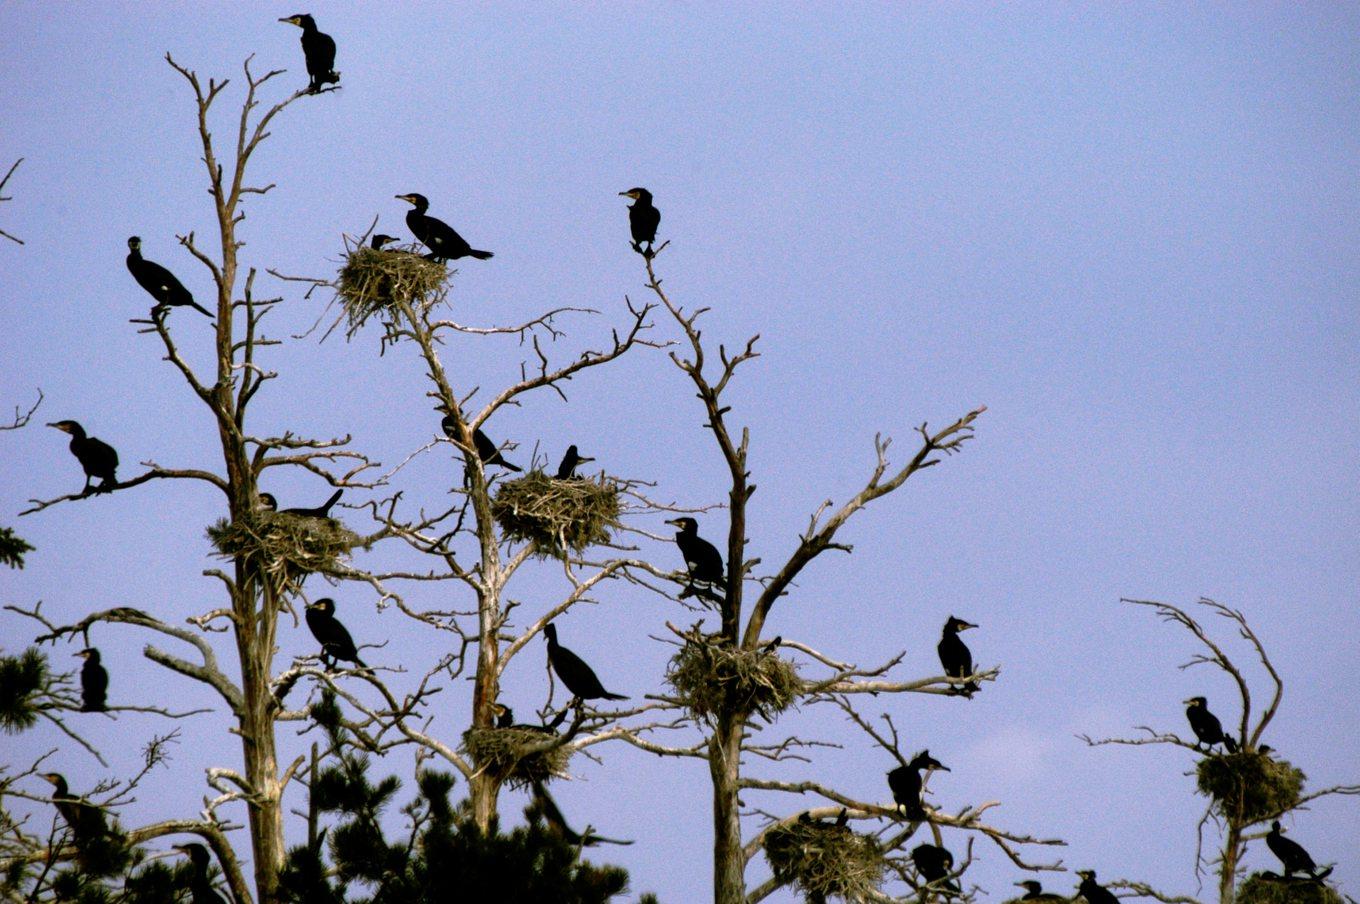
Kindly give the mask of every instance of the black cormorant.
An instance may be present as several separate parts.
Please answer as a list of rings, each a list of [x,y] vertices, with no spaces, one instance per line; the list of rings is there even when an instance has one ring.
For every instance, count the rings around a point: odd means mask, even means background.
[[[565,720],[571,710],[565,708],[558,713],[550,723],[536,725],[515,723],[513,710],[508,706],[496,702],[492,707],[496,715],[496,728],[512,728],[539,732],[549,734],[556,734],[557,730]]]
[[[330,518],[329,512],[334,505],[342,496],[343,489],[337,489],[322,506],[311,508],[296,507],[282,510],[280,514],[289,514],[303,517],[322,518]],[[271,494],[262,492],[259,496],[260,506],[269,511],[278,511],[276,498]]]
[[[321,659],[323,666],[328,670],[340,661],[353,662],[365,671],[372,672],[359,657],[356,647],[347,629],[334,617],[335,603],[331,598],[322,598],[306,606],[305,619],[310,631],[322,646]]]
[[[193,872],[190,882],[191,904],[227,904],[226,900],[215,890],[208,876],[210,862],[210,855],[206,847],[199,843],[174,844],[174,848],[187,854],[191,862]]]
[[[607,838],[594,833],[593,827],[588,825],[583,833],[578,834],[570,828],[561,812],[547,791],[543,783],[536,780],[533,784],[533,804],[528,812],[536,811],[542,815],[546,824],[569,844],[585,847],[606,843],[618,845],[632,845],[634,841]]]
[[[117,486],[116,471],[118,464],[117,452],[109,445],[96,438],[87,436],[80,424],[72,420],[64,420],[47,424],[71,435],[70,450],[82,466],[86,476],[86,482],[81,495],[88,495],[91,491],[90,481],[96,477],[102,482],[92,491],[98,493],[110,492]]]
[[[946,675],[951,678],[964,679],[973,674],[973,662],[970,650],[959,637],[958,632],[979,627],[951,615],[944,626],[941,640],[937,647],[939,657]],[[976,681],[968,681],[954,691],[969,698],[980,689]]]
[[[137,235],[126,240],[130,251],[126,259],[126,266],[140,286],[148,292],[157,302],[152,311],[163,310],[165,306],[190,306],[211,318],[212,314],[196,302],[189,291],[181,284],[177,278],[161,265],[143,258],[140,250],[141,240]]]
[[[54,786],[52,797],[55,806],[70,830],[77,844],[98,838],[108,832],[103,811],[98,807],[70,793],[68,783],[60,773],[41,773],[43,778]]]
[[[560,463],[555,476],[558,480],[568,480],[576,477],[576,469],[579,464],[596,460],[594,458],[580,455],[577,446],[574,444],[569,446]]]
[[[634,199],[635,203],[629,206],[629,217],[633,249],[649,259],[653,254],[652,248],[660,220],[659,210],[653,205],[652,195],[646,188],[636,187],[620,193],[620,195]],[[644,242],[647,246],[646,251],[641,247]]]
[[[944,847],[926,843],[918,846],[912,851],[910,856],[920,877],[928,883],[946,880],[954,865],[954,856]],[[946,882],[944,888],[955,888],[953,882]]]
[[[109,679],[108,673],[102,665],[99,651],[95,648],[91,647],[74,654],[85,659],[81,672],[80,678],[82,693],[82,701],[81,712],[100,712],[106,710],[106,698]]]
[[[1266,836],[1266,842],[1269,849],[1282,863],[1285,878],[1289,878],[1296,872],[1303,872],[1314,878],[1324,878],[1331,873],[1331,868],[1320,874],[1310,854],[1298,843],[1282,835],[1280,821],[1272,821],[1272,828]]]
[[[374,234],[371,239],[370,247],[375,250],[381,250],[385,245],[399,241],[397,237],[381,234]]]
[[[429,258],[433,260],[453,260],[468,256],[483,260],[493,257],[493,252],[475,250],[454,230],[445,223],[426,214],[429,204],[425,196],[416,193],[394,196],[411,204],[414,208],[406,213],[406,222],[413,235],[429,249]]]
[[[556,627],[552,622],[543,627],[548,646],[548,659],[554,671],[566,687],[576,698],[589,699],[624,700],[626,696],[608,692],[590,667],[578,656],[558,643]]]
[[[306,66],[310,79],[308,93],[317,94],[324,84],[337,84],[340,79],[340,73],[334,70],[336,47],[335,41],[328,35],[319,31],[312,16],[308,14],[297,14],[277,20],[302,28],[301,42],[306,61]]]
[[[1044,892],[1041,883],[1035,880],[1024,880],[1013,884],[1026,889],[1026,893],[1021,896],[1020,900],[1040,902],[1040,904],[1056,904],[1067,901],[1066,897],[1059,894]]]
[[[1201,695],[1182,701],[1187,705],[1186,716],[1197,739],[1196,748],[1202,743],[1211,749],[1215,744],[1222,744],[1229,753],[1235,752],[1238,746],[1232,737],[1224,733],[1220,720],[1207,709],[1207,699]]]
[[[484,466],[498,465],[514,472],[523,471],[520,467],[511,463],[504,459],[497,445],[493,442],[479,428],[474,431],[473,439],[476,451]],[[447,437],[457,442],[456,419],[452,414],[446,414],[441,421],[441,428]]]
[[[1078,886],[1077,895],[1083,898],[1090,904],[1117,904],[1118,898],[1106,888],[1096,882],[1096,872],[1092,870],[1081,870],[1076,873],[1082,880]]]
[[[952,771],[941,763],[930,756],[927,750],[922,750],[907,764],[896,768],[887,774],[888,782],[899,811],[908,821],[919,822],[927,820],[927,814],[922,805],[923,778],[921,774],[922,770],[933,769]]]
[[[718,603],[722,602],[726,593],[726,576],[722,558],[716,547],[697,535],[697,521],[691,517],[680,517],[665,522],[680,528],[675,538],[687,567],[689,583],[681,594],[681,599],[694,595]]]

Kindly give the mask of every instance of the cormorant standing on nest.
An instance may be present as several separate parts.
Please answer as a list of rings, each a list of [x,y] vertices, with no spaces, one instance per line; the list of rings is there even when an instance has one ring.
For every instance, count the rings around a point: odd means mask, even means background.
[[[1322,879],[1331,874],[1331,867],[1320,874],[1311,856],[1300,844],[1282,835],[1280,821],[1272,821],[1272,828],[1266,836],[1266,842],[1269,849],[1282,863],[1285,878],[1290,878],[1294,872],[1303,872],[1315,879]]]
[[[372,250],[382,250],[384,245],[399,241],[399,239],[395,237],[383,234],[374,234],[371,239],[370,246]]]
[[[1078,886],[1077,895],[1083,898],[1090,904],[1118,904],[1118,898],[1110,891],[1096,882],[1096,872],[1092,870],[1081,870],[1076,873],[1082,880]]]
[[[497,465],[518,473],[523,469],[511,463],[504,459],[498,447],[479,428],[474,431],[473,439],[477,454],[484,466]],[[441,421],[441,428],[447,437],[457,442],[458,438],[456,427],[456,418],[451,414],[446,414]]]
[[[578,447],[574,444],[569,446],[560,463],[555,476],[559,480],[567,480],[576,478],[576,469],[579,464],[596,460],[592,457],[581,456],[578,451]]]
[[[926,843],[918,846],[912,851],[910,856],[920,877],[928,883],[946,880],[954,865],[954,856],[944,847]],[[943,887],[954,889],[958,887],[952,882],[946,882]]]
[[[979,626],[951,616],[944,625],[941,642],[937,646],[939,657],[947,677],[959,679],[965,679],[973,674],[973,662],[971,652],[958,636],[959,632]],[[980,689],[976,681],[968,681],[960,688],[954,688],[955,692],[970,698]]]
[[[54,786],[52,797],[54,804],[73,835],[76,843],[80,844],[99,837],[108,832],[103,812],[99,807],[92,805],[70,793],[66,779],[59,773],[52,772],[40,774],[43,778]]]
[[[697,535],[697,521],[691,517],[680,517],[666,522],[680,529],[675,538],[687,567],[689,582],[679,598],[697,595],[704,599],[721,604],[727,591],[725,571],[721,555],[712,544]]]
[[[1026,893],[1021,896],[1020,900],[1040,902],[1040,904],[1057,904],[1068,901],[1066,897],[1053,893],[1043,892],[1041,883],[1035,880],[1024,880],[1013,884],[1026,889]]]
[[[432,260],[453,260],[468,256],[483,260],[493,257],[493,252],[475,250],[454,230],[445,223],[426,214],[429,204],[425,197],[417,193],[409,193],[395,197],[413,205],[413,209],[406,214],[406,222],[413,235],[429,249],[428,258]]]
[[[530,811],[535,810],[542,815],[547,825],[561,836],[568,844],[578,846],[595,846],[601,843],[607,843],[619,845],[630,845],[635,843],[631,840],[620,840],[608,838],[595,834],[592,826],[587,826],[583,834],[578,834],[569,827],[564,817],[541,781],[534,781],[533,786],[533,803]]]
[[[278,20],[302,28],[301,43],[306,61],[306,66],[310,79],[308,93],[315,94],[320,92],[324,84],[338,84],[341,73],[334,71],[336,48],[335,41],[328,35],[319,31],[312,16],[308,14],[295,14]]]
[[[1182,701],[1187,705],[1186,716],[1197,739],[1196,748],[1202,743],[1211,749],[1216,744],[1222,744],[1228,753],[1236,752],[1237,746],[1232,737],[1224,733],[1220,720],[1207,709],[1207,699],[1201,695]]]
[[[106,698],[109,679],[108,673],[102,665],[99,651],[95,648],[90,647],[73,654],[84,659],[80,677],[82,692],[82,701],[81,712],[101,712],[106,710]]]
[[[923,786],[922,770],[931,769],[950,771],[948,767],[931,757],[927,750],[922,750],[907,764],[896,768],[888,773],[888,782],[899,810],[907,820],[914,822],[926,821],[927,815],[921,801]]]
[[[282,510],[281,514],[289,514],[302,517],[323,518],[329,518],[331,509],[342,496],[343,489],[337,489],[322,506],[311,508],[296,507]],[[269,511],[278,511],[276,498],[270,493],[260,493],[259,498],[261,507]]]
[[[210,856],[206,847],[199,843],[174,844],[173,848],[187,854],[191,862],[193,873],[190,883],[191,904],[227,904],[226,900],[215,890],[208,876]]]
[[[352,662],[371,675],[371,670],[360,659],[355,645],[347,629],[334,617],[335,603],[331,598],[323,598],[306,606],[305,619],[310,631],[322,647],[321,658],[323,666],[329,671],[339,661]]]
[[[568,690],[575,698],[586,699],[626,700],[626,696],[608,692],[590,667],[578,656],[558,643],[556,625],[550,622],[543,628],[548,646],[548,659],[554,671]]]
[[[653,204],[652,195],[646,188],[636,187],[618,194],[634,199],[635,203],[629,206],[629,217],[633,250],[651,259],[654,253],[652,249],[660,219],[660,212]],[[641,247],[644,242],[647,246],[646,251]]]
[[[555,716],[551,723],[536,725],[515,723],[513,710],[508,706],[498,703],[494,703],[493,710],[496,714],[496,728],[513,728],[540,732],[554,735],[564,721],[570,710],[565,708]]]
[[[82,466],[86,476],[86,482],[81,495],[88,495],[91,491],[90,481],[96,477],[102,482],[92,490],[96,493],[111,492],[117,483],[116,472],[118,465],[118,457],[116,451],[109,445],[94,437],[88,437],[80,424],[72,420],[64,420],[47,424],[72,436],[69,446],[70,450]]]
[[[127,268],[141,287],[145,290],[157,301],[153,309],[153,314],[167,306],[190,306],[211,318],[213,314],[195,302],[191,294],[174,275],[161,265],[143,258],[140,250],[141,240],[137,235],[126,240],[130,251],[126,259]]]

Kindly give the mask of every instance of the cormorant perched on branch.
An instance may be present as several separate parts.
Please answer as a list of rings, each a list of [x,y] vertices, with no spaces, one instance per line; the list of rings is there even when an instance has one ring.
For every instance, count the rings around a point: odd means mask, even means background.
[[[570,829],[561,812],[547,791],[543,783],[536,780],[533,784],[533,802],[529,812],[536,811],[542,815],[547,825],[559,834],[569,844],[579,846],[595,846],[601,843],[608,843],[618,845],[632,845],[633,841],[608,838],[595,834],[592,826],[587,826],[584,833],[579,834]]]
[[[951,770],[930,756],[927,750],[922,750],[907,764],[896,768],[888,773],[888,782],[899,810],[906,819],[915,822],[925,821],[928,817],[922,805],[923,778],[921,772],[926,769]]]
[[[1311,856],[1300,844],[1282,835],[1280,821],[1272,821],[1272,829],[1266,836],[1266,842],[1269,849],[1282,863],[1285,878],[1290,878],[1294,872],[1306,872],[1312,878],[1321,879],[1331,874],[1331,867],[1320,874]]]
[[[308,93],[313,94],[319,93],[323,84],[337,84],[340,79],[340,73],[334,70],[336,47],[335,41],[328,35],[319,31],[312,16],[308,14],[297,14],[277,20],[302,28],[301,44],[305,55],[307,69],[310,79]]]
[[[626,700],[626,696],[608,692],[590,667],[578,656],[558,643],[556,625],[549,622],[543,629],[548,645],[548,659],[554,671],[566,687],[576,698],[589,699]]]
[[[92,491],[96,493],[110,492],[117,486],[116,471],[118,464],[117,452],[109,445],[94,437],[88,437],[80,424],[72,420],[64,420],[47,424],[72,436],[69,446],[70,450],[80,463],[86,475],[86,482],[81,495],[87,495],[91,492],[90,481],[97,478],[102,482]]]
[[[954,856],[944,847],[926,843],[918,846],[912,851],[910,856],[920,877],[928,883],[946,880],[954,865]],[[946,881],[942,888],[957,890],[956,883]]]
[[[375,234],[371,237],[370,247],[375,250],[381,250],[384,245],[399,241],[397,237],[381,234]]]
[[[127,268],[141,287],[149,293],[157,303],[153,309],[153,313],[167,306],[191,306],[211,318],[212,314],[194,301],[193,297],[174,275],[161,265],[143,258],[140,250],[141,240],[137,235],[126,240],[130,251],[126,259]]]
[[[73,654],[84,659],[80,677],[82,692],[82,701],[81,712],[101,712],[106,710],[106,698],[109,679],[108,673],[101,664],[100,652],[95,648],[91,647]]]
[[[652,194],[646,188],[636,187],[618,194],[634,199],[635,203],[629,206],[629,217],[633,249],[648,258],[652,257],[654,253],[652,249],[660,219],[660,212],[653,204]],[[647,244],[646,251],[641,247],[643,242]]]
[[[310,631],[322,646],[321,659],[324,667],[328,670],[340,661],[353,662],[365,671],[372,672],[359,657],[356,647],[348,631],[334,616],[335,604],[331,598],[323,598],[306,606],[305,619]]]
[[[281,514],[290,514],[303,517],[330,518],[329,511],[342,496],[343,489],[337,489],[322,506],[311,508],[296,507],[282,510]],[[261,507],[270,511],[278,511],[276,498],[270,493],[260,493],[259,498]]]
[[[1207,709],[1207,699],[1201,695],[1182,701],[1187,705],[1186,716],[1197,739],[1196,748],[1202,743],[1211,749],[1215,744],[1222,744],[1228,753],[1236,752],[1237,746],[1232,737],[1224,733],[1220,720]]]
[[[428,258],[432,260],[453,260],[468,256],[483,260],[493,257],[493,252],[475,250],[454,230],[442,221],[426,214],[429,204],[425,196],[416,193],[394,196],[412,204],[414,209],[406,213],[406,222],[413,235],[429,249]]]
[[[559,480],[575,479],[576,475],[576,469],[580,463],[595,461],[594,457],[580,456],[577,445],[573,444],[569,446],[560,463],[555,476]]]
[[[523,471],[520,467],[513,464],[504,459],[498,447],[479,429],[474,430],[473,438],[476,451],[484,466],[498,465],[514,472]],[[441,419],[441,428],[447,437],[457,442],[459,437],[456,428],[456,419],[451,413]]]
[[[187,853],[194,871],[190,882],[191,904],[227,904],[226,900],[215,890],[208,876],[210,862],[210,855],[206,847],[198,842],[173,845],[174,849]]]
[[[958,632],[979,627],[951,615],[944,626],[941,640],[937,647],[939,657],[947,677],[961,679],[967,678],[973,674],[973,663],[971,652],[958,636]],[[976,681],[969,681],[960,688],[954,688],[955,692],[970,698],[980,689]]]
[[[107,827],[103,811],[99,808],[70,793],[66,779],[59,773],[41,773],[43,778],[54,786],[52,797],[54,804],[73,835],[75,841],[78,845],[107,834]]]
[[[1090,904],[1118,904],[1118,898],[1106,888],[1096,882],[1096,872],[1092,870],[1081,870],[1076,872],[1082,879],[1078,887],[1077,895],[1084,898]]]
[[[1058,904],[1058,902],[1067,902],[1067,898],[1059,894],[1044,892],[1041,883],[1035,880],[1024,880],[1013,884],[1026,889],[1026,893],[1021,896],[1021,900],[1040,902],[1040,904]]]
[[[681,599],[694,595],[719,604],[723,602],[727,590],[725,569],[721,555],[712,544],[697,535],[697,521],[691,517],[680,517],[665,522],[680,528],[675,538],[686,564],[689,582],[680,596]]]

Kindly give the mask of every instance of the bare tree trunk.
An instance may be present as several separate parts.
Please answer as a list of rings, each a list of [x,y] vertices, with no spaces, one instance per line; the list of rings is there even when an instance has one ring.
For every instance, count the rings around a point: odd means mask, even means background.
[[[1220,904],[1232,904],[1235,898],[1235,883],[1238,863],[1242,850],[1241,834],[1242,826],[1232,820],[1228,826],[1219,873],[1219,896]]]
[[[740,722],[725,714],[721,717],[716,731],[709,742],[709,761],[713,792],[714,842],[714,904],[745,904],[744,872],[745,868],[740,819],[739,787],[741,742],[743,734]]]

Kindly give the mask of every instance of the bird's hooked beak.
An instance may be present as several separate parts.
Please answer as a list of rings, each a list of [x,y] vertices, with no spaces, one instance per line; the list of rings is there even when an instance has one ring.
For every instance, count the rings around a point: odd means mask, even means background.
[[[84,658],[89,655],[89,650],[82,650],[73,654],[74,657]]]
[[[413,204],[415,203],[413,199],[410,195],[398,195],[394,198],[401,200],[407,201],[409,203]]]
[[[1189,698],[1181,702],[1185,705],[1196,705],[1196,698]]]
[[[308,610],[312,610],[321,609],[320,605],[316,602],[306,604],[305,609]]]
[[[279,22],[288,23],[288,24],[299,25],[298,21],[296,17],[283,17],[278,19]]]
[[[628,197],[633,199],[637,199],[638,197],[637,193],[633,191],[623,191],[618,193],[619,196]]]
[[[593,457],[585,456],[578,455],[578,464],[581,463],[591,462],[597,460]]]
[[[664,522],[664,523],[678,527],[682,526],[680,517],[674,519],[670,519]]]
[[[63,432],[71,433],[69,427],[63,422],[53,422],[46,425],[55,428]]]
[[[979,625],[973,623],[963,622],[958,626],[958,630],[962,631],[979,627]]]

